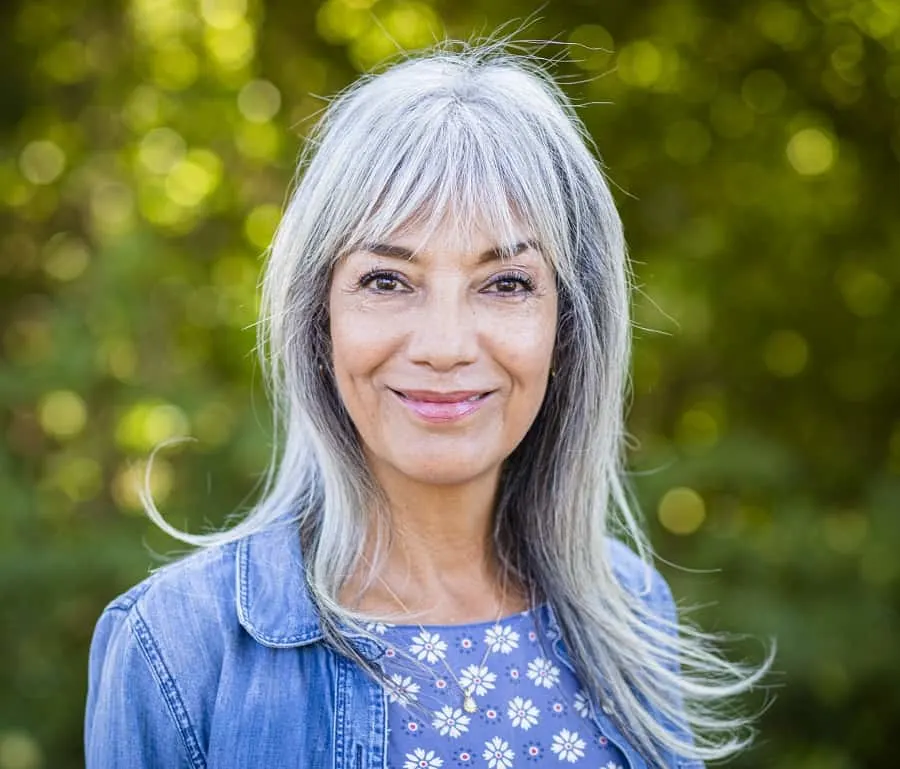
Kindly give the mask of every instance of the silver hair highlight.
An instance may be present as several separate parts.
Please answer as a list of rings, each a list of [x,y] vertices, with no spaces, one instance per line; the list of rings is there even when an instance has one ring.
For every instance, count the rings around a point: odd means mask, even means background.
[[[500,564],[553,606],[581,682],[596,698],[615,702],[614,718],[650,764],[662,766],[671,753],[687,759],[720,760],[746,747],[751,735],[749,720],[732,714],[727,701],[757,684],[770,665],[771,656],[755,669],[729,662],[716,651],[715,638],[675,619],[649,615],[644,598],[620,584],[609,566],[609,534],[629,540],[646,564],[644,591],[654,588],[651,552],[628,494],[622,455],[630,341],[630,282],[621,223],[589,136],[565,94],[534,59],[505,53],[497,46],[441,46],[357,82],[332,102],[302,152],[298,181],[273,242],[263,277],[259,342],[262,364],[274,410],[275,443],[260,500],[243,520],[224,532],[190,536],[164,521],[145,486],[141,496],[150,518],[171,536],[198,547],[222,544],[286,521],[301,528],[309,588],[320,611],[327,639],[365,665],[340,627],[360,629],[365,619],[341,607],[337,597],[348,576],[359,568],[366,538],[374,533],[381,553],[389,533],[382,496],[364,461],[357,435],[332,381],[327,309],[330,275],[336,260],[356,245],[395,233],[400,225],[414,221],[434,225],[451,215],[462,230],[483,222],[501,242],[512,242],[517,222],[525,222],[558,276],[559,312],[553,377],[535,423],[504,465],[495,513],[494,540]]]

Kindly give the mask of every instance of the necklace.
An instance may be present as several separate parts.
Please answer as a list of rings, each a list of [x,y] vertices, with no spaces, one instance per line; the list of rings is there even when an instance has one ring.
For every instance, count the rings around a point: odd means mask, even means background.
[[[474,696],[478,683],[473,683],[467,687],[463,686],[454,672],[447,662],[445,656],[438,657],[463,695],[463,710],[471,714],[478,711],[478,705]],[[408,616],[411,612],[383,578],[379,577],[380,581],[387,591]],[[499,624],[506,601],[506,584],[504,579],[502,598],[496,619],[494,621],[495,626]],[[485,640],[485,652],[479,664],[479,669],[483,668],[488,656],[491,651],[491,646]],[[422,624],[415,623],[424,636],[427,632]]]

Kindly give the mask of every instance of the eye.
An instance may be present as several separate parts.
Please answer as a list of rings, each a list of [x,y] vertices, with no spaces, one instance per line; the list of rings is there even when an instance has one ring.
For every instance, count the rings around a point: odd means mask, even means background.
[[[378,292],[385,293],[395,292],[399,289],[405,286],[402,277],[397,273],[384,270],[373,270],[364,274],[359,280],[359,286],[362,288],[371,288]]]
[[[486,288],[492,289],[491,293],[496,293],[509,295],[513,294],[532,293],[536,287],[534,281],[530,276],[525,273],[516,271],[496,275]]]

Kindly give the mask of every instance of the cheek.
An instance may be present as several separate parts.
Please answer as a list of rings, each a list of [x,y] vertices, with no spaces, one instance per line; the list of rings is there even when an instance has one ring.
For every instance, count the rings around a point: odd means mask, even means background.
[[[377,355],[378,347],[378,336],[372,332],[372,328],[360,323],[355,323],[346,314],[342,314],[339,319],[332,321],[330,330],[333,362],[336,371],[353,373],[359,370],[365,370],[368,365],[368,359]]]
[[[366,399],[372,393],[366,389],[373,384],[370,378],[377,374],[378,369],[393,355],[397,345],[398,331],[396,321],[382,313],[376,313],[367,309],[364,303],[346,300],[332,301],[330,326],[332,361],[338,392],[354,419],[361,416],[355,404]]]
[[[526,322],[506,330],[506,333],[496,335],[493,345],[497,359],[501,361],[514,380],[529,390],[536,389],[543,390],[551,364],[556,332],[556,321],[555,314],[543,313]]]
[[[365,309],[364,304],[353,298],[333,295],[330,304],[330,334],[332,354],[336,370],[353,370],[361,363],[361,359],[373,354],[378,346],[379,334],[375,333],[375,328],[382,324],[373,323]]]

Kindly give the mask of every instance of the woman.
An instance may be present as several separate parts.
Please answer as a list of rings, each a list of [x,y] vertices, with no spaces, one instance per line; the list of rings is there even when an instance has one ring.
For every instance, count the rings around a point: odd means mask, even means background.
[[[223,534],[191,537],[168,526],[147,496],[148,512],[162,529],[202,550],[157,572],[108,606],[93,635],[86,726],[87,767],[491,767],[568,764],[625,768],[693,766],[733,754],[747,743],[743,719],[717,717],[717,706],[760,678],[710,652],[707,636],[678,625],[669,588],[651,565],[622,481],[623,392],[629,358],[627,265],[620,221],[581,124],[560,90],[534,63],[485,48],[453,52],[444,47],[363,80],[332,102],[308,148],[300,180],[274,241],[263,284],[263,359],[284,444],[261,501],[244,521]],[[607,534],[624,533],[642,557]]]

